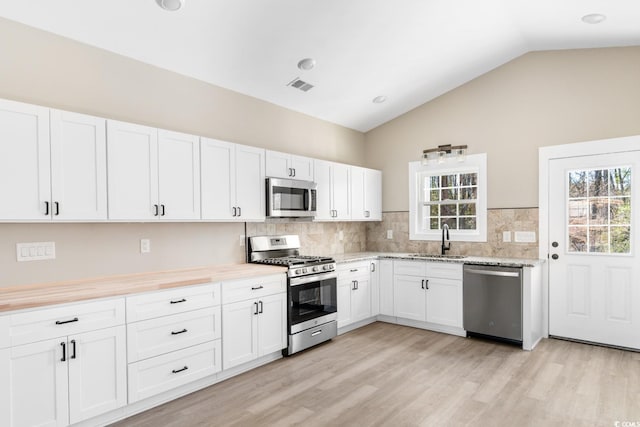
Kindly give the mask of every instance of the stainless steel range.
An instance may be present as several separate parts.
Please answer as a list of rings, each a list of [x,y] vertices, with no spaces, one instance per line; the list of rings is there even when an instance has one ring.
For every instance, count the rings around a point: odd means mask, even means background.
[[[299,235],[286,235],[284,236],[258,236],[249,238],[249,254],[251,262],[275,265],[288,266],[288,347],[282,353],[287,356],[333,338],[337,335],[337,282],[336,263],[331,257],[305,256],[299,254],[300,244]]]

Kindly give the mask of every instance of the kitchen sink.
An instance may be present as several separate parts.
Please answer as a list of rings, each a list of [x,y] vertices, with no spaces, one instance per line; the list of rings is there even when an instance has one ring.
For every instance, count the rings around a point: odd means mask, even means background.
[[[432,254],[420,253],[416,253],[414,254],[409,254],[409,256],[413,257],[428,258],[449,259],[461,259],[466,258],[466,256],[460,255],[450,255]]]

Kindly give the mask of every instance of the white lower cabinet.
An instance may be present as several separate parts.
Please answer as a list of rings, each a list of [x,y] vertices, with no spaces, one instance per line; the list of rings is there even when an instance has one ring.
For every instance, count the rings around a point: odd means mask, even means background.
[[[222,284],[222,320],[223,368],[228,369],[246,363],[268,354],[279,351],[287,346],[287,311],[286,278],[282,275],[276,275],[269,278],[227,282]]]
[[[394,316],[394,277],[393,260],[387,259],[382,259],[378,261],[379,303],[379,314],[386,316]]]
[[[424,322],[455,328],[462,328],[462,264],[402,260],[394,262],[393,295],[394,316],[399,318]]]
[[[64,426],[82,421],[125,405],[127,401],[126,394],[126,342],[124,325],[80,334],[55,338],[0,350],[0,401],[4,406],[0,412],[0,425],[9,427],[46,426]]]
[[[150,397],[196,380],[215,374],[221,370],[221,328],[220,283],[213,283],[148,293],[127,297],[127,314],[130,321],[127,325],[128,380],[129,402],[131,403]]]
[[[363,262],[340,265],[338,269],[337,292],[338,316],[337,326],[340,328],[366,319],[372,317],[372,297],[371,278],[370,273],[371,265],[369,261]]]

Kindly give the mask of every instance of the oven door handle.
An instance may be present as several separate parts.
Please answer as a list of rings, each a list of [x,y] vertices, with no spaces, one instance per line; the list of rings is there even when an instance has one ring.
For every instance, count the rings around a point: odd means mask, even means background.
[[[337,273],[326,273],[328,274],[314,275],[307,276],[296,278],[290,278],[290,286],[296,286],[305,284],[319,281],[332,279],[337,278]]]

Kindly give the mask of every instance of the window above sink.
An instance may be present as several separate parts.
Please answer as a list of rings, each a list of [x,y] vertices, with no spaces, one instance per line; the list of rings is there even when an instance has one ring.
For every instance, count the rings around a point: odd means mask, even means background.
[[[445,224],[450,228],[450,241],[469,241],[486,242],[487,203],[486,198],[487,191],[486,154],[467,155],[465,163],[443,163],[424,165],[420,162],[409,162],[410,194],[410,240],[431,240],[436,241],[442,238],[442,228]]]

